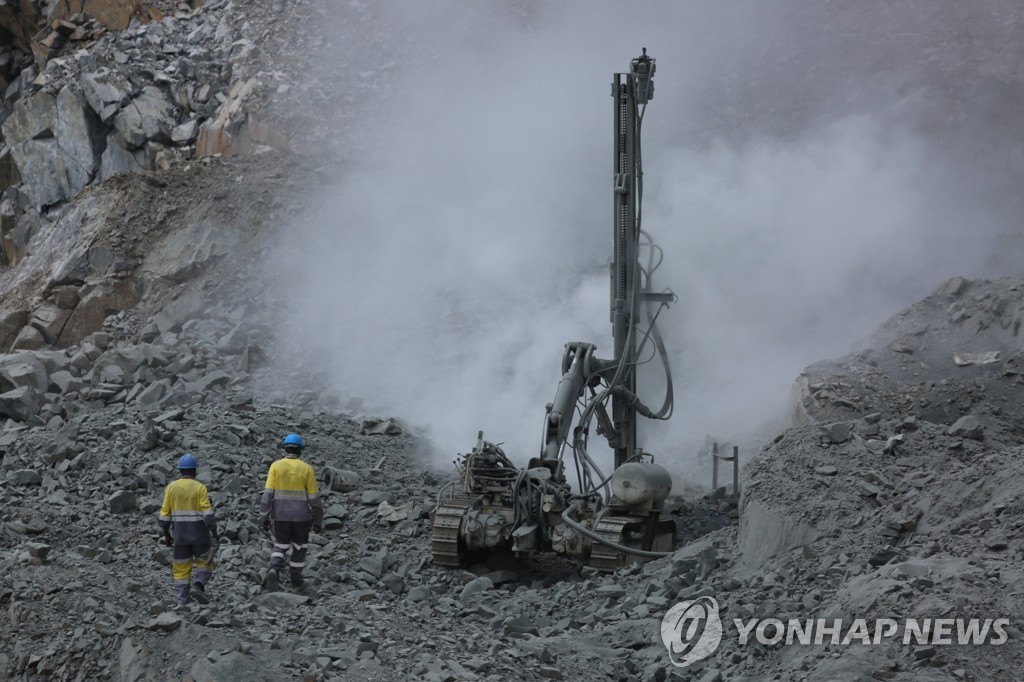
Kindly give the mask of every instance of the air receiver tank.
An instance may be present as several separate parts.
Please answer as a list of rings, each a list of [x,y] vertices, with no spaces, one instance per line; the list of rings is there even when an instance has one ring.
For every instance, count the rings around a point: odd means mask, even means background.
[[[634,511],[659,509],[671,490],[671,476],[665,468],[652,462],[628,462],[615,470],[611,479],[613,494],[612,506],[628,509]]]

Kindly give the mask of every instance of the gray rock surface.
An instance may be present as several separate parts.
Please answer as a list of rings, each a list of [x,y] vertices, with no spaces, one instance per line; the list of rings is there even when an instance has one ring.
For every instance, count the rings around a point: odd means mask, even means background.
[[[261,236],[293,221],[332,168],[271,153],[323,129],[338,99],[386,91],[392,66],[360,58],[376,40],[373,3],[142,2],[136,16],[116,14],[118,2],[90,1],[86,16],[44,17],[42,2],[0,5],[12,45],[0,46],[3,144],[0,148],[1,350],[34,349],[0,358],[1,567],[0,679],[112,679],[507,680],[1015,679],[1023,656],[1017,630],[1004,648],[740,646],[730,638],[699,668],[681,673],[668,660],[658,629],[667,609],[680,600],[713,595],[732,617],[880,617],[975,612],[1019,616],[1021,437],[1021,282],[955,279],[878,330],[855,355],[810,366],[800,379],[793,423],[746,468],[740,509],[717,493],[694,489],[667,501],[665,514],[676,521],[683,544],[672,556],[605,576],[551,556],[450,569],[430,563],[429,510],[450,471],[428,471],[416,427],[389,416],[358,418],[363,404],[316,373],[284,375],[278,365],[293,352],[274,312],[289,304],[264,277],[280,245]],[[255,515],[257,501],[282,433],[306,435],[328,511],[324,529],[310,540],[307,593],[260,587],[270,548]],[[174,610],[169,549],[159,544],[155,517],[178,456],[195,450],[223,530],[209,603]],[[301,41],[344,42],[314,28],[335,11],[365,27],[352,87],[331,89],[309,65]],[[283,109],[306,120],[285,134],[272,113]],[[329,132],[355,157],[359,140]],[[1016,24],[1005,5],[997,16],[1011,35]],[[976,60],[965,59],[975,79],[986,77]],[[58,14],[74,3],[49,3]]]

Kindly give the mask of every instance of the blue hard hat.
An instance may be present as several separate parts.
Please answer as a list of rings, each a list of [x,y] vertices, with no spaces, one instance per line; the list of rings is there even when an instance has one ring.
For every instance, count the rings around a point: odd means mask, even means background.
[[[197,459],[190,453],[185,453],[180,459],[178,465],[178,469],[198,469],[198,464]]]
[[[283,441],[282,445],[285,447],[293,447],[304,448],[304,441],[298,434],[292,433],[286,436]]]

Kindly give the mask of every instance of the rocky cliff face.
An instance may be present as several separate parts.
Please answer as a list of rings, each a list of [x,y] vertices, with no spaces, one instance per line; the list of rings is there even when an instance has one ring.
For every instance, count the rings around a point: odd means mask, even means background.
[[[283,14],[296,15],[296,9],[283,5],[242,9],[226,3],[152,3],[87,1],[56,3],[47,10],[25,2],[26,9],[11,15],[11,38],[6,50],[9,81],[3,97],[0,155],[0,211],[5,264],[14,266],[23,258],[33,234],[46,229],[54,220],[52,208],[73,198],[86,186],[124,173],[161,170],[192,159],[249,154],[268,149],[285,150],[291,143],[278,121],[259,117],[260,104],[290,75],[277,69],[272,73],[263,68],[279,56],[279,42],[287,40],[287,29],[271,34],[268,27]],[[17,28],[27,23],[39,29],[26,43],[25,36],[32,31]],[[273,53],[260,62],[260,48]]]

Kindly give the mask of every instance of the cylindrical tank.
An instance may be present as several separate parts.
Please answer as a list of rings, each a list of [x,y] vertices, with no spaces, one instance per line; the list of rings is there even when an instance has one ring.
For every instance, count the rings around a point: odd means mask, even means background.
[[[660,507],[671,491],[671,476],[665,468],[652,462],[627,462],[614,471],[611,481],[613,494],[622,506],[634,509],[641,508],[647,510]]]

